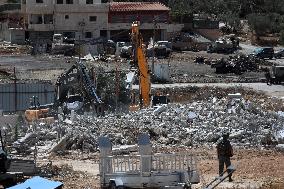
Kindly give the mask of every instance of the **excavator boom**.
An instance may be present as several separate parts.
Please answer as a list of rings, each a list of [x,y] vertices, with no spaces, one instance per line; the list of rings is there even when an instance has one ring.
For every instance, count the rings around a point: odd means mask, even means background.
[[[140,99],[140,107],[146,107],[150,106],[150,100],[151,102],[150,95],[151,84],[150,77],[150,72],[143,47],[143,40],[139,30],[139,23],[135,21],[132,25],[132,40],[134,48],[134,63],[138,64],[139,75],[139,79]]]
[[[139,82],[140,94],[142,98],[143,102],[143,107],[147,107],[150,106],[150,87],[151,89],[150,83],[150,79],[148,67],[147,61],[144,54],[143,49],[139,48],[137,50],[138,63],[139,71]]]

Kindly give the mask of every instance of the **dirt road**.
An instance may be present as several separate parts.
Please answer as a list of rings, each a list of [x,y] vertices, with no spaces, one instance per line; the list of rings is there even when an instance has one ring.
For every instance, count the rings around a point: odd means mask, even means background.
[[[232,159],[232,164],[237,168],[233,176],[234,182],[228,182],[227,180],[216,188],[219,189],[284,189],[284,153],[279,152],[267,149],[239,149],[234,146],[234,155]],[[65,175],[54,177],[55,179],[63,181],[65,185],[65,188],[88,188],[90,189],[99,188],[99,166],[96,158],[91,160],[85,160],[85,157],[81,156],[77,156],[76,159],[69,159],[67,157],[53,161],[53,165],[60,167],[67,164],[69,167],[73,167],[73,171],[69,170],[58,175]],[[197,185],[194,185],[193,189],[201,189],[218,175],[218,164],[215,147],[203,147],[205,148],[189,149],[174,149],[179,151],[188,150],[195,154],[197,158],[198,169],[200,172],[201,183]]]

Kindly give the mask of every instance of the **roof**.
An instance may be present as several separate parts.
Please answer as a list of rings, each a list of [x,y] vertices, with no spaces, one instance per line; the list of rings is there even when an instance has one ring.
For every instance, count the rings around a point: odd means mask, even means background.
[[[9,189],[28,189],[26,188],[33,189],[56,189],[64,185],[63,184],[63,183],[55,181],[51,181],[40,177],[39,176],[35,176],[37,177],[34,177],[25,181],[24,183],[8,188]]]
[[[110,11],[117,12],[125,12],[138,11],[169,11],[170,9],[166,6],[158,2],[114,2],[110,3]]]

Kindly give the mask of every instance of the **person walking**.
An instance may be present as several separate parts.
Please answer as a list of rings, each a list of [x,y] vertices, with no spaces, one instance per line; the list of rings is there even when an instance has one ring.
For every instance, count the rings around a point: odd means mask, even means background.
[[[267,85],[271,85],[272,83],[271,75],[270,74],[269,70],[268,68],[265,72],[265,76]]]
[[[217,145],[217,152],[219,163],[219,175],[222,176],[223,176],[224,168],[224,164],[228,170],[227,171],[229,176],[229,182],[233,182],[231,170],[229,169],[228,169],[231,164],[230,158],[233,156],[233,150],[229,140],[229,133],[223,133],[222,138],[218,144]]]

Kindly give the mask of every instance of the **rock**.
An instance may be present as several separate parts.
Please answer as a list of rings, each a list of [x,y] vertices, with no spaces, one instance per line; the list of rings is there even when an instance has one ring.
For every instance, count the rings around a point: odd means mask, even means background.
[[[278,144],[277,146],[276,144],[276,149],[282,152],[284,152],[284,144]]]
[[[283,144],[284,144],[284,129],[282,130],[281,130],[277,132],[276,133],[275,137],[278,143]]]
[[[50,149],[50,153],[53,152],[63,151],[66,150],[67,144],[68,146],[68,141],[69,137],[67,136],[66,136],[63,138],[56,144]]]
[[[153,112],[154,115],[157,115],[161,113],[167,109],[167,105],[163,104],[163,105],[157,107]]]

